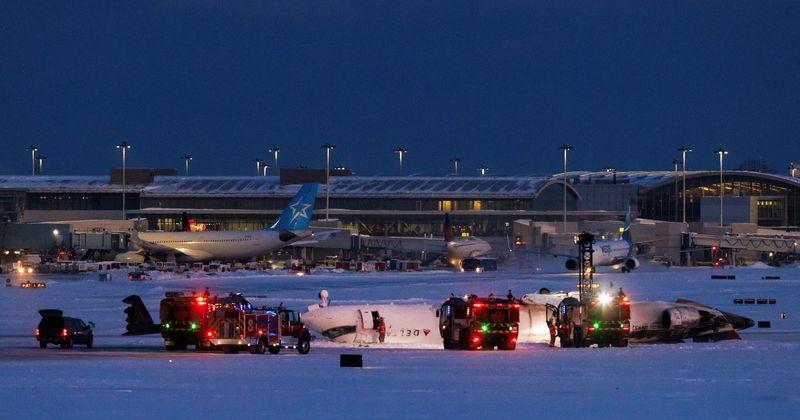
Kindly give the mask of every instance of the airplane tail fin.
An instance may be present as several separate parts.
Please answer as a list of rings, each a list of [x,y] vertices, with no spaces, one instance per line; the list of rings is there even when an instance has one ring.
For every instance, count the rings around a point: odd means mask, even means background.
[[[303,184],[297,194],[291,199],[290,203],[284,210],[276,222],[268,229],[275,230],[301,230],[309,227],[319,185],[315,183]]]
[[[631,237],[630,230],[632,222],[631,213],[631,208],[629,204],[627,210],[625,219],[624,226],[622,233],[622,239],[628,243],[631,247],[633,244]]]
[[[444,238],[445,242],[449,242],[453,240],[453,232],[452,227],[450,223],[449,214],[445,212],[444,219],[444,223],[443,230]]]
[[[131,305],[123,311],[127,315],[126,322],[126,332],[122,335],[137,335],[152,334],[160,332],[161,326],[154,323],[146,307],[141,299],[138,295],[131,295],[122,300],[123,303]]]

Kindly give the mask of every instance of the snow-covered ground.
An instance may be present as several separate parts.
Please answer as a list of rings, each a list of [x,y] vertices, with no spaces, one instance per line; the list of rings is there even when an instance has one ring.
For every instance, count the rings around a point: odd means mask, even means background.
[[[710,280],[710,275],[723,271],[698,268],[646,268],[627,275],[603,270],[597,277],[598,282],[623,287],[634,300],[673,300],[683,296],[755,319],[772,321],[772,328],[746,330],[741,341],[638,346],[604,349],[552,349],[542,345],[526,345],[513,352],[463,352],[413,348],[350,348],[316,339],[309,355],[301,356],[287,350],[276,356],[230,355],[187,352],[163,353],[159,336],[120,337],[124,330],[123,297],[139,293],[155,318],[164,291],[211,289],[213,293],[242,292],[255,303],[302,309],[315,302],[319,289],[329,289],[333,305],[360,303],[439,303],[451,293],[504,294],[510,287],[517,296],[546,287],[552,290],[574,290],[575,274],[544,273],[518,267],[502,267],[500,272],[479,274],[442,271],[414,273],[318,273],[308,276],[240,272],[214,276],[159,274],[150,282],[128,282],[119,272],[113,282],[98,282],[96,275],[39,277],[49,284],[45,289],[0,288],[0,418],[54,417],[58,418],[165,417],[302,416],[352,418],[525,416],[630,417],[795,417],[800,403],[800,268],[727,268],[723,273],[736,275],[736,280]],[[38,349],[32,335],[42,308],[57,308],[96,324],[95,349]],[[338,368],[341,353],[361,353],[364,357],[365,369]],[[777,305],[733,305],[733,298],[777,298]],[[765,276],[780,276],[781,280],[761,280]]]

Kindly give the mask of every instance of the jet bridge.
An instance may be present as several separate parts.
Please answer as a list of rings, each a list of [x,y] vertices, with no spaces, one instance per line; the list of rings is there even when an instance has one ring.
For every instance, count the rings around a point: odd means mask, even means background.
[[[690,233],[690,248],[706,248],[714,246],[727,249],[742,250],[761,252],[769,252],[787,254],[798,254],[798,243],[800,239],[791,237],[788,238],[775,236],[763,236],[743,234],[739,235],[722,235]]]

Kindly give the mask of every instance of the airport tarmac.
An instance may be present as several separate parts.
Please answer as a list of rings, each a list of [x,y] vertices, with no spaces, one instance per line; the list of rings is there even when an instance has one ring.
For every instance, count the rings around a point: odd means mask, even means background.
[[[455,273],[447,271],[412,273],[319,273],[301,277],[285,274],[239,272],[216,276],[159,274],[150,282],[98,282],[95,275],[45,277],[47,289],[2,288],[0,297],[0,405],[13,408],[16,417],[56,416],[68,405],[74,417],[161,418],[195,416],[322,416],[335,418],[440,417],[459,412],[477,416],[501,411],[509,416],[558,415],[565,406],[579,418],[599,415],[625,417],[792,417],[800,400],[800,371],[795,362],[800,356],[800,290],[800,272],[797,268],[724,270],[737,276],[735,280],[711,280],[712,269],[654,268],[627,274],[600,271],[597,281],[623,287],[634,299],[665,300],[688,297],[757,320],[770,320],[773,328],[744,330],[741,341],[647,345],[605,349],[555,349],[528,343],[511,352],[461,352],[399,346],[349,347],[316,339],[308,356],[287,349],[276,355],[164,352],[158,336],[124,337],[124,296],[139,293],[154,316],[164,291],[211,288],[212,292],[241,291],[257,304],[284,305],[298,310],[317,302],[317,291],[329,289],[333,305],[369,302],[436,303],[451,293],[504,293],[510,288],[519,295],[546,287],[556,291],[574,288],[575,274],[534,272],[531,268],[506,266],[496,273]],[[32,334],[41,308],[62,308],[66,314],[97,323],[95,349],[38,349]],[[365,369],[339,368],[341,353],[363,354]],[[775,305],[733,305],[734,297],[777,298]],[[760,280],[765,276],[780,276],[781,280]]]

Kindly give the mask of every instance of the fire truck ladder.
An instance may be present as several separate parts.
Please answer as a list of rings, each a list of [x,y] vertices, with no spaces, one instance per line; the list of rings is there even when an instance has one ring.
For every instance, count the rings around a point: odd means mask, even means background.
[[[582,304],[588,304],[594,295],[594,291],[593,274],[594,270],[593,263],[593,245],[595,241],[594,237],[591,233],[583,232],[576,237],[576,241],[578,245],[579,249],[580,265],[578,290],[579,288],[579,299]]]

